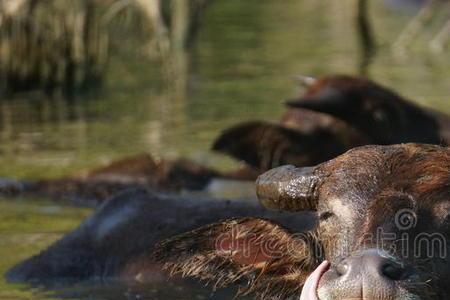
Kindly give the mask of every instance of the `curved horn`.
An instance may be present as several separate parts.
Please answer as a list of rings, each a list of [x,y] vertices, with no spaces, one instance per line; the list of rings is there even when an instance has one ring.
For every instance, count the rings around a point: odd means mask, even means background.
[[[301,75],[295,75],[294,78],[296,80],[300,83],[300,85],[307,88],[312,86],[313,85],[317,82],[317,79],[313,77]]]
[[[314,174],[314,167],[298,168],[291,165],[286,165],[268,171],[259,176],[256,182],[257,195],[261,204],[265,207],[269,208],[273,208],[291,211],[312,210],[316,210],[317,202],[315,191],[316,186],[319,180],[318,176]]]

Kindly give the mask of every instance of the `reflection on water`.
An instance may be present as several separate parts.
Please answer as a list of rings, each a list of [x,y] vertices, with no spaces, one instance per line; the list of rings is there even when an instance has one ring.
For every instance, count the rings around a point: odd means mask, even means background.
[[[197,40],[189,51],[173,58],[184,71],[176,72],[177,80],[167,84],[158,65],[142,56],[142,45],[130,34],[124,38],[123,48],[111,58],[105,88],[96,94],[83,95],[69,101],[56,98],[50,99],[34,94],[19,95],[0,102],[0,176],[17,177],[54,177],[104,163],[114,158],[148,151],[156,156],[173,157],[184,156],[223,168],[231,168],[230,161],[208,151],[210,143],[220,130],[239,121],[253,119],[277,119],[283,110],[282,102],[299,91],[291,77],[296,74],[315,75],[331,73],[357,73],[361,63],[354,19],[355,8],[352,1],[288,0],[284,1],[256,0],[216,0],[205,14]],[[433,56],[418,40],[409,57],[399,61],[391,55],[390,45],[411,17],[409,12],[390,10],[378,2],[371,2],[370,18],[379,49],[368,71],[370,77],[395,89],[406,96],[424,105],[437,108],[450,113],[447,97],[450,93],[450,62],[447,54]],[[79,223],[90,211],[83,209],[57,207],[29,199],[16,202],[0,202],[0,258],[0,273],[21,259],[37,252]],[[96,285],[89,287],[74,287],[59,294],[78,299],[137,299],[126,295],[128,286],[116,294],[110,286],[101,288]],[[37,291],[21,286],[8,285],[0,278],[0,299],[51,299],[60,297],[53,292]],[[165,293],[176,291],[175,287],[144,289],[150,299],[166,299],[177,297]],[[209,291],[192,287],[192,299],[209,298]],[[186,295],[187,289],[176,295]]]

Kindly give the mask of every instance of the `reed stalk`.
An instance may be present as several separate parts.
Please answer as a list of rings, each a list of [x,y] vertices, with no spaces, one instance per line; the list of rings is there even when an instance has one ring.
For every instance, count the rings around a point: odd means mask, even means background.
[[[96,1],[88,0],[2,0],[0,15],[0,73],[1,91],[6,92],[14,92],[41,89],[49,93],[59,91],[70,93],[97,84],[101,81],[102,70],[106,64],[108,49],[108,35],[102,28],[97,15]]]

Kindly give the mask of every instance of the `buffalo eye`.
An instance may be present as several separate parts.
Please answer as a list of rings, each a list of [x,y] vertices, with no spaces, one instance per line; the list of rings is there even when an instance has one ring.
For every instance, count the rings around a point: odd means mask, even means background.
[[[373,118],[377,121],[384,122],[386,122],[388,118],[386,113],[383,109],[379,108],[377,109],[375,109],[372,114],[373,114]]]
[[[325,221],[329,219],[334,216],[334,213],[329,211],[325,212],[324,212],[319,215],[319,221]]]

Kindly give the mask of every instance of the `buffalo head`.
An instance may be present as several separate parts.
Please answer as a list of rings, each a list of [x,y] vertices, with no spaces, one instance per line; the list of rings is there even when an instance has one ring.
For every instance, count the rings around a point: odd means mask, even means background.
[[[306,92],[298,98],[287,102],[288,106],[292,107],[308,109],[334,116],[346,122],[368,136],[375,144],[390,144],[406,142],[433,143],[439,144],[444,138],[440,135],[440,121],[449,120],[447,116],[422,108],[407,100],[391,90],[365,78],[340,75],[333,75],[320,78],[310,83]]]
[[[257,179],[257,194],[264,206],[288,211],[316,210],[318,221],[314,230],[301,233],[294,233],[268,220],[255,218],[225,220],[173,238],[160,243],[156,255],[171,273],[200,278],[218,287],[237,282],[241,284],[240,293],[254,292],[262,299],[298,299],[307,276],[325,259],[331,262],[331,268],[323,275],[318,290],[320,300],[337,299],[447,299],[450,294],[450,288],[447,283],[450,277],[450,264],[448,257],[450,230],[450,149],[438,146],[414,144],[387,146],[367,146],[354,149],[330,161],[311,168],[281,167],[268,171]]]

